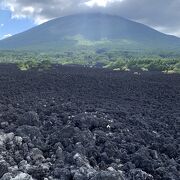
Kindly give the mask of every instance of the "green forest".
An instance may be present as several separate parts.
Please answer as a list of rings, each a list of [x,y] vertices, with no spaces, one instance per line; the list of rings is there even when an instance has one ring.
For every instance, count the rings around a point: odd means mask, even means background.
[[[165,52],[161,51],[157,52],[125,51],[110,51],[106,49],[98,49],[94,50],[83,50],[60,52],[46,52],[24,51],[0,51],[0,63],[15,63],[22,70],[26,70],[32,68],[50,68],[51,64],[74,65],[79,65],[91,67],[104,68],[109,68],[114,70],[125,71],[157,71],[169,73],[180,73],[180,54],[176,52]]]

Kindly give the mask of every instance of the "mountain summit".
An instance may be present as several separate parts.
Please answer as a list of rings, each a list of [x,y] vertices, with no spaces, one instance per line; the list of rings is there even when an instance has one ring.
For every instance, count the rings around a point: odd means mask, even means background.
[[[101,47],[121,49],[121,48],[132,49],[176,49],[180,47],[180,38],[173,36],[167,35],[157,31],[145,25],[117,16],[102,14],[78,14],[54,19],[21,33],[0,41],[0,49],[26,49],[35,50],[40,49],[45,50],[52,49],[68,49],[80,47]]]

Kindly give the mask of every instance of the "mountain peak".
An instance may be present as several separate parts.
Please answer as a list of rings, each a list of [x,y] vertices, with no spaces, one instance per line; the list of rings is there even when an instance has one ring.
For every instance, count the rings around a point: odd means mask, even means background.
[[[147,26],[140,23],[135,22],[119,16],[99,13],[80,13],[82,14],[77,14],[58,18],[51,20],[27,31],[13,36],[4,40],[0,41],[0,48],[3,49],[19,48],[32,49],[37,49],[37,48],[46,50],[46,49],[55,47],[57,49],[64,49],[65,47],[69,49],[75,48],[79,46],[89,46],[96,47],[98,46],[112,48],[113,45],[116,49],[124,47],[132,49],[136,49],[161,48],[159,49],[169,48],[174,49],[180,46],[180,39],[176,37],[166,35],[155,30]]]

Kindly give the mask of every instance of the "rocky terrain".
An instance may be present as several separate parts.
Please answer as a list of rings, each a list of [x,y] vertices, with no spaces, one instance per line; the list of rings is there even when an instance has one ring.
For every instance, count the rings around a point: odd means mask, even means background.
[[[145,73],[141,74],[126,72],[113,72],[109,70],[84,68],[78,67],[54,66],[51,70],[41,71],[36,70],[22,71],[18,70],[15,65],[1,65],[0,66],[0,180],[116,180],[180,180],[180,75],[173,74],[171,75],[156,73]]]

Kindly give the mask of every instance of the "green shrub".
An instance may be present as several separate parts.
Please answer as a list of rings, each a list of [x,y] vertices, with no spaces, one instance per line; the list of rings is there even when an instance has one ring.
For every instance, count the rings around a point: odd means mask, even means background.
[[[38,62],[34,60],[30,60],[28,61],[22,62],[18,62],[17,65],[20,70],[27,70],[35,68],[42,69],[40,70],[48,69],[50,68],[52,64],[50,60],[44,60],[38,63]]]
[[[45,60],[41,61],[38,65],[38,68],[41,69],[49,69],[52,65],[51,61],[49,60]]]
[[[175,71],[173,72],[180,73],[180,62],[176,64],[173,70]]]
[[[29,67],[23,62],[19,62],[18,61],[17,66],[20,70],[28,70]]]

